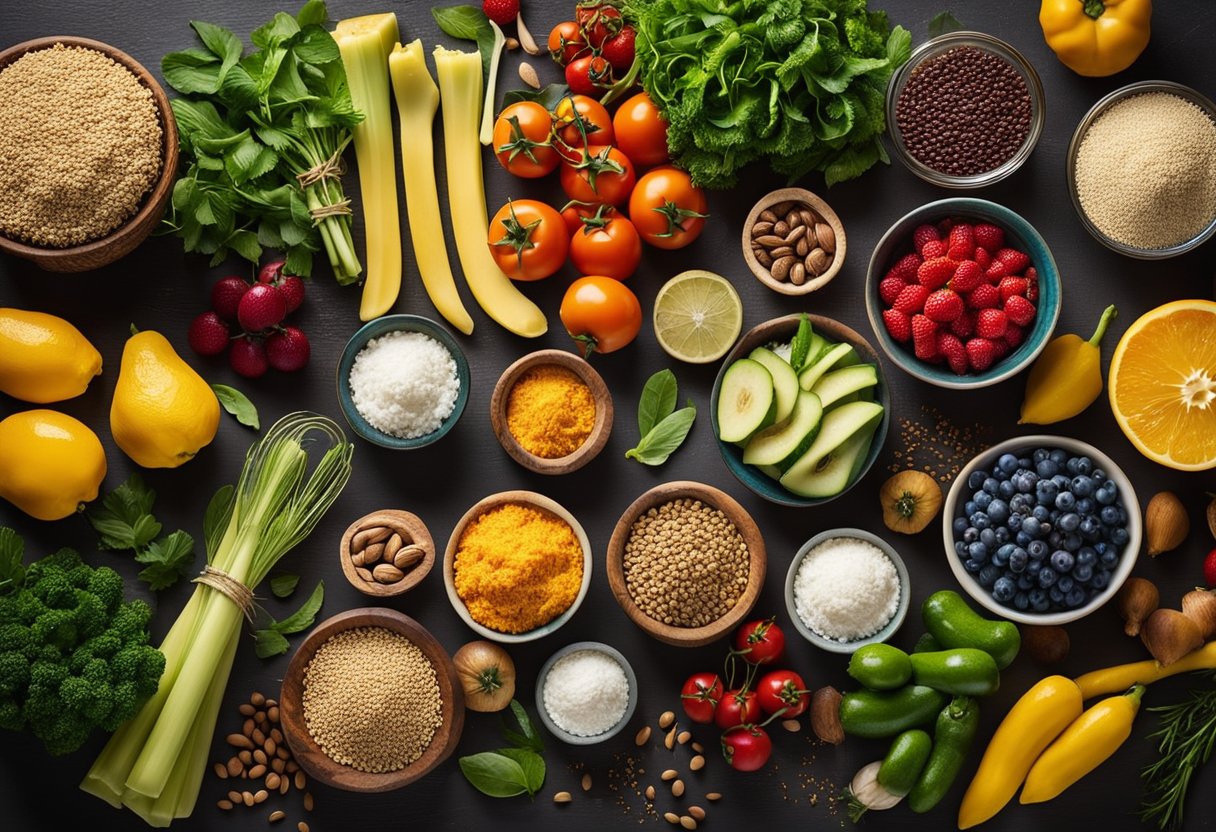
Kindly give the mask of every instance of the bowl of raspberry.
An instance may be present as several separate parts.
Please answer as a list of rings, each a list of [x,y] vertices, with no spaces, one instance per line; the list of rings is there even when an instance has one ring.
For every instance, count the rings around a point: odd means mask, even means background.
[[[944,388],[967,389],[992,385],[1010,378],[1029,366],[1044,348],[1060,313],[1061,287],[1059,273],[1048,246],[1036,229],[1020,215],[999,204],[977,198],[950,198],[926,204],[905,215],[886,232],[874,249],[866,275],[866,311],[882,349],[895,364],[916,378]]]

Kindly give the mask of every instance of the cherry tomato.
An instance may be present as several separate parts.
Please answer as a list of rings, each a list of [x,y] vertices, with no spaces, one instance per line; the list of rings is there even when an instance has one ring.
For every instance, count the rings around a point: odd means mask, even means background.
[[[649,171],[641,177],[630,196],[629,214],[646,243],[662,249],[679,249],[691,244],[702,233],[707,215],[707,201],[703,190],[693,185],[687,173],[671,166],[662,166]]]
[[[784,650],[785,639],[782,631],[773,619],[750,621],[741,626],[735,635],[735,650],[749,663],[758,665],[771,663],[777,660]]]
[[[724,757],[730,766],[738,771],[749,772],[758,770],[764,766],[770,758],[772,750],[771,739],[763,728],[751,726],[740,726],[726,732],[722,737],[721,744]]]
[[[690,719],[697,723],[708,724],[713,722],[716,708],[723,697],[724,689],[722,681],[716,673],[701,672],[690,676],[683,685],[681,692],[681,699],[684,710]]]
[[[794,718],[805,712],[809,704],[810,693],[799,674],[788,670],[776,670],[762,676],[756,685],[757,695],[761,709],[769,715],[782,711],[783,718]]]
[[[569,239],[562,216],[551,206],[537,200],[524,199],[510,201],[497,212],[489,224],[488,243],[490,251],[500,269],[512,279],[527,281],[539,280],[550,276],[564,265],[569,249]]]
[[[596,216],[597,212],[604,218],[610,218],[623,216],[615,207],[601,203],[593,203],[571,200],[561,210],[561,215],[571,236],[583,229],[583,219]]]
[[[604,88],[612,84],[612,66],[600,55],[588,55],[575,59],[565,66],[565,79],[571,91],[575,93],[593,96],[598,96]]]
[[[642,320],[642,309],[637,297],[621,282],[605,276],[586,276],[573,281],[562,299],[559,315],[567,331],[578,343],[584,358],[589,357],[593,352],[608,353],[618,350],[632,342],[640,331]]]
[[[580,273],[602,275],[624,281],[636,271],[642,255],[641,239],[630,221],[623,217],[608,218],[600,214],[584,220],[584,227],[573,234],[570,245],[570,259]]]
[[[664,163],[669,159],[667,136],[668,125],[649,96],[643,91],[621,103],[612,120],[617,146],[638,165],[647,167]]]
[[[632,26],[624,25],[616,35],[606,40],[601,46],[601,53],[617,72],[623,74],[629,71],[635,59],[635,49],[636,33]]]
[[[740,725],[756,723],[762,715],[755,691],[744,689],[727,690],[715,709],[714,722],[719,728],[726,730]]]
[[[629,197],[636,182],[636,176],[632,162],[622,153],[614,147],[592,145],[587,149],[582,160],[576,164],[562,163],[560,170],[561,186],[569,198],[586,202],[602,202],[618,206],[622,205]]]
[[[576,8],[576,20],[586,40],[593,48],[598,49],[608,40],[620,32],[624,24],[620,10],[611,5],[593,2],[589,3],[580,3]]]
[[[539,178],[551,173],[561,160],[552,142],[552,116],[543,106],[535,102],[525,101],[511,104],[500,113],[494,127],[493,144],[497,160],[508,172],[523,178]]]
[[[585,95],[564,96],[554,110],[553,117],[559,139],[570,147],[581,148],[584,144],[595,145],[614,145],[613,121],[606,108],[597,100]],[[587,138],[584,143],[584,132]]]
[[[564,67],[587,50],[588,46],[576,21],[564,21],[559,23],[550,31],[547,44],[550,55],[555,62]]]

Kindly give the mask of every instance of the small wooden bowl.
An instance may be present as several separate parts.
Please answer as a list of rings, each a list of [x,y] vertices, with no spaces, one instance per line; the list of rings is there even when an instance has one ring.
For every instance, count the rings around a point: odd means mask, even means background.
[[[674,481],[657,486],[645,492],[628,507],[617,522],[608,545],[606,567],[610,586],[619,605],[634,623],[653,637],[668,644],[683,647],[699,647],[713,642],[731,630],[750,612],[763,586],[766,570],[766,548],[757,524],[743,507],[729,495],[714,487],[690,481]],[[653,619],[640,609],[628,591],[623,568],[625,549],[634,522],[649,509],[682,498],[695,499],[721,511],[735,526],[746,543],[749,554],[749,575],[746,589],[732,610],[711,624],[695,628],[671,626]]]
[[[122,225],[104,237],[80,245],[63,248],[48,248],[30,245],[0,236],[0,250],[31,261],[44,270],[59,272],[82,272],[102,267],[128,254],[147,238],[160,221],[175,182],[179,155],[179,139],[177,126],[166,94],[153,75],[132,57],[110,45],[87,38],[67,36],[54,36],[25,41],[0,52],[0,70],[27,53],[49,48],[58,43],[71,47],[84,47],[100,52],[130,70],[144,87],[150,90],[161,122],[162,134],[162,166],[159,178],[137,212]]]
[[[393,610],[382,608],[358,608],[341,613],[324,621],[313,630],[293,655],[284,678],[280,699],[281,722],[285,737],[298,764],[312,778],[332,787],[357,792],[381,792],[393,790],[415,782],[443,762],[458,744],[464,725],[465,714],[464,695],[452,660],[434,636],[415,620]],[[395,772],[375,773],[363,772],[337,762],[324,753],[309,732],[303,716],[303,674],[316,652],[327,640],[341,632],[359,627],[380,627],[409,638],[434,665],[441,695],[441,723],[422,756],[406,767]]]
[[[485,638],[502,643],[520,643],[539,639],[556,631],[575,614],[586,597],[591,579],[593,560],[591,545],[583,527],[569,511],[555,501],[539,493],[523,490],[513,490],[490,495],[472,506],[458,521],[449,539],[444,556],[444,580],[448,598],[454,609],[466,625]],[[570,526],[583,551],[583,574],[579,591],[570,607],[548,623],[524,633],[504,633],[482,625],[473,619],[456,589],[454,579],[454,558],[461,538],[468,524],[483,514],[499,506],[513,503],[544,510],[558,517]]]
[[[585,360],[571,353],[555,349],[544,349],[525,355],[507,367],[500,377],[493,391],[490,407],[491,422],[495,435],[505,451],[518,463],[529,470],[546,475],[559,475],[569,473],[583,467],[599,454],[609,438],[613,421],[613,405],[612,398],[600,374]],[[555,366],[574,372],[590,390],[596,406],[596,416],[591,432],[582,445],[572,453],[559,458],[544,458],[531,453],[523,447],[509,429],[507,422],[507,408],[511,390],[526,371],[542,366]]]
[[[771,192],[760,199],[751,210],[743,226],[742,239],[743,256],[749,268],[757,279],[769,288],[781,294],[792,296],[804,295],[823,287],[833,279],[843,266],[847,249],[845,230],[836,212],[818,196],[807,190],[799,188],[783,188]],[[775,280],[770,273],[756,258],[752,250],[751,228],[758,222],[759,214],[775,204],[789,201],[802,203],[824,218],[834,231],[836,248],[831,265],[822,275],[809,279],[800,286],[784,281]]]
[[[382,510],[368,514],[351,524],[343,535],[340,545],[340,562],[344,575],[355,588],[367,595],[381,598],[397,596],[408,591],[420,583],[432,569],[435,559],[435,549],[433,539],[425,523],[417,516],[409,512],[397,510]],[[354,537],[360,530],[376,526],[388,527],[401,536],[407,544],[415,544],[425,551],[424,558],[406,573],[402,580],[389,584],[365,581],[357,572],[351,560],[351,544]]]

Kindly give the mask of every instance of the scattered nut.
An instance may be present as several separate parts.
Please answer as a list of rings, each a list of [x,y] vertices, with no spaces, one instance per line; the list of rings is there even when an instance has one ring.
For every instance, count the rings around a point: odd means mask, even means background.
[[[704,754],[704,747],[698,742],[693,741],[691,745],[692,750],[698,754]]]
[[[706,794],[706,799],[712,802],[717,802],[722,798],[722,794],[715,792],[711,792]]]
[[[687,830],[695,830],[697,827],[697,821],[690,816],[686,815],[681,817],[680,818],[680,825]]]
[[[650,726],[645,726],[638,731],[635,737],[635,744],[639,747],[645,746],[649,741],[652,732]]]
[[[314,807],[314,799],[311,792],[306,792],[303,799],[303,805],[305,810],[311,812]]]
[[[282,820],[286,817],[286,813],[281,810],[275,810],[269,815],[268,820],[269,822],[274,823],[278,822]]]
[[[678,771],[674,769],[667,769],[660,775],[661,781],[668,782],[678,778]]]
[[[706,762],[705,757],[700,754],[698,754],[690,760],[689,767],[692,771],[698,771],[702,769]]]
[[[586,792],[590,790],[592,785],[592,779],[590,773],[584,773],[581,779],[581,786],[583,791]]]
[[[680,816],[672,812],[666,812],[663,816],[666,821],[674,825],[678,825],[680,822]]]
[[[682,797],[685,791],[685,783],[680,779],[676,779],[671,786],[672,795],[677,798]]]
[[[534,89],[539,89],[541,85],[535,68],[529,63],[525,61],[520,63],[519,70],[519,76],[523,82]]]
[[[789,732],[793,733],[801,731],[801,723],[796,719],[787,719],[782,721],[782,727]]]
[[[815,691],[812,696],[810,708],[812,730],[816,737],[825,742],[835,745],[841,744],[844,740],[844,731],[840,719],[839,712],[842,696],[834,687],[826,686]]]
[[[677,731],[676,727],[672,727],[665,737],[664,742],[665,747],[669,750],[673,750]]]
[[[645,795],[647,799],[653,801],[655,797],[656,793],[653,785],[648,785],[645,790]]]
[[[664,730],[668,729],[675,721],[675,714],[671,711],[666,711],[660,716],[658,724],[660,728]]]
[[[682,745],[687,744],[690,740],[692,736],[690,731],[685,730],[679,733],[676,738],[678,743]]]
[[[219,809],[227,811],[232,809],[234,804],[230,800],[226,799],[221,799],[217,802],[217,806]]]
[[[560,791],[554,795],[553,801],[558,804],[570,803],[572,800],[572,796],[570,792],[566,791]]]
[[[706,813],[704,809],[696,805],[688,806],[688,814],[698,821],[702,821],[706,818]]]

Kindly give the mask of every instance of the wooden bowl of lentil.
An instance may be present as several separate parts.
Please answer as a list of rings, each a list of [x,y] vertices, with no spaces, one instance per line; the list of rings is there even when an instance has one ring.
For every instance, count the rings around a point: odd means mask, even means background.
[[[711,643],[730,631],[750,612],[762,588],[766,572],[766,548],[758,526],[742,506],[725,492],[707,485],[689,481],[673,481],[647,490],[625,510],[615,527],[607,549],[606,568],[612,593],[627,616],[640,628],[658,640],[680,647],[697,647]],[[662,572],[662,566],[673,562],[652,549],[656,538],[671,531],[663,527],[666,523],[688,524],[690,545],[697,553],[681,570]],[[720,571],[742,554],[746,557],[746,580],[739,582],[741,575]],[[723,609],[703,609],[697,605],[712,594],[730,604]],[[678,615],[699,616],[705,623],[677,623]],[[710,572],[707,579],[693,584],[687,577],[703,570]],[[661,569],[658,573],[639,560],[630,567],[630,558],[651,561]],[[732,536],[747,550],[744,554],[733,551]],[[664,508],[674,506],[677,513],[664,517]],[[688,552],[677,552],[680,561],[688,560]],[[668,623],[653,616],[651,612],[672,619]],[[643,537],[633,542],[636,533]]]
[[[805,295],[825,286],[839,273],[845,261],[847,246],[845,230],[839,216],[826,202],[812,192],[799,188],[784,188],[770,192],[757,202],[747,217],[743,227],[742,248],[745,262],[758,280],[773,291],[790,296]],[[783,279],[773,276],[781,257],[774,260],[770,255],[774,250],[763,245],[770,235],[789,240],[791,246],[805,246],[806,254],[799,247],[786,255],[793,262],[789,269],[782,268]],[[762,260],[761,256],[769,259],[769,265]],[[797,227],[804,227],[807,231],[799,232]],[[758,245],[763,251],[762,256],[757,250]],[[807,219],[817,220],[813,225]],[[775,238],[772,244],[780,245]]]
[[[110,45],[86,37],[54,36],[25,41],[0,52],[0,85],[5,69],[29,54],[54,48],[57,44],[90,50],[99,53],[129,71],[138,83],[150,92],[159,123],[160,135],[159,142],[160,168],[151,185],[136,202],[138,206],[132,214],[102,236],[62,247],[43,246],[0,235],[0,250],[31,261],[42,269],[58,272],[79,272],[100,268],[128,254],[146,239],[159,222],[168,202],[175,179],[179,153],[178,129],[167,96],[153,75],[132,57]],[[74,201],[81,205],[104,205],[106,200],[81,198]],[[81,73],[81,79],[91,86],[90,95],[96,95],[97,80]],[[0,101],[0,122],[14,123],[11,117],[2,115],[4,105]],[[4,155],[4,131],[0,129],[0,155]],[[28,106],[28,95],[20,95],[21,107]],[[29,112],[22,112],[18,124],[28,120]],[[116,124],[122,128],[127,114],[122,114]]]
[[[506,368],[495,386],[490,403],[491,423],[497,439],[509,456],[528,470],[547,475],[562,475],[581,468],[597,456],[608,440],[613,422],[612,398],[600,374],[585,360],[571,353],[555,349],[545,349],[525,355]]]
[[[413,783],[442,763],[457,746],[465,723],[464,695],[451,659],[435,637],[418,622],[394,610],[382,608],[359,608],[340,613],[317,626],[294,653],[284,678],[279,704],[284,736],[298,764],[310,777],[332,787],[357,792],[385,792]],[[377,649],[390,645],[373,669],[350,653],[351,638],[363,638],[368,633],[374,634]],[[326,732],[326,745],[363,754],[379,771],[366,770],[333,759],[314,736],[314,730]],[[341,645],[347,654],[327,656],[326,666],[343,676],[332,686],[310,679],[314,659],[324,647],[329,652]],[[434,685],[416,685],[417,677],[410,674],[423,658],[434,671]],[[392,715],[368,711],[367,701],[394,705],[398,712]],[[383,754],[408,755],[411,744],[418,756],[401,767]],[[306,698],[309,683],[321,688],[315,698]],[[354,709],[340,708],[342,698],[356,702]],[[436,686],[438,691],[438,721],[432,709]],[[420,744],[420,738],[434,725],[429,741]]]
[[[340,562],[344,575],[355,588],[367,595],[383,598],[401,595],[419,584],[432,569],[435,559],[434,542],[425,523],[415,514],[398,510],[381,510],[366,515],[349,525],[340,542]],[[374,552],[375,561],[365,560],[366,552]],[[361,534],[367,539],[366,546],[359,538]]]
[[[523,489],[492,494],[472,506],[458,521],[446,547],[444,559],[444,581],[449,600],[462,621],[483,637],[502,643],[517,643],[535,640],[555,632],[575,614],[588,592],[593,563],[591,546],[583,527],[567,509],[544,495]],[[458,587],[458,562],[469,555],[470,578],[466,588],[475,588],[476,597],[464,597]],[[538,583],[532,586],[502,585],[495,576],[528,573],[538,576]],[[553,560],[564,556],[582,566],[576,590],[573,583],[573,570],[552,571]],[[540,623],[525,629],[511,629],[511,622],[524,616]],[[491,611],[501,630],[488,625],[486,611]],[[477,529],[477,541],[466,540],[466,532]],[[537,564],[547,567],[545,573],[535,568]],[[492,517],[497,518],[484,524],[479,521]],[[571,551],[577,545],[578,555]]]

